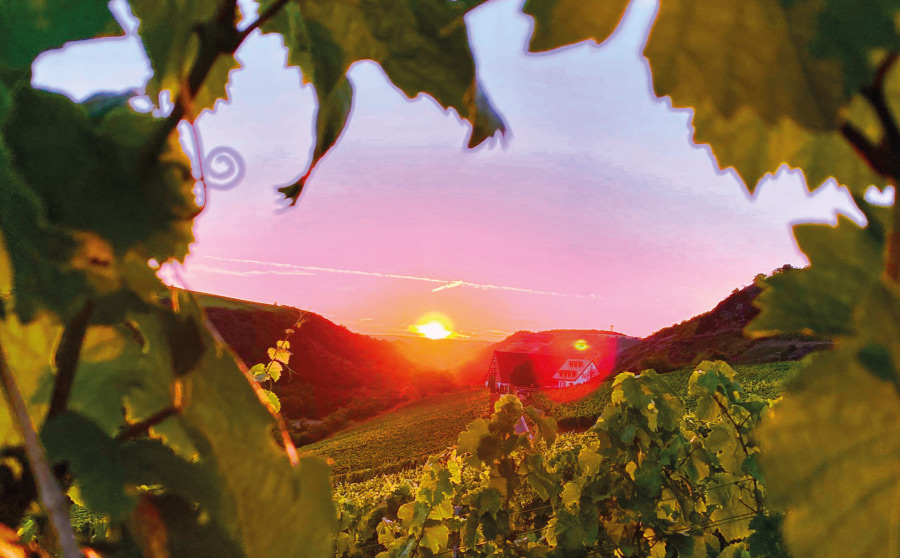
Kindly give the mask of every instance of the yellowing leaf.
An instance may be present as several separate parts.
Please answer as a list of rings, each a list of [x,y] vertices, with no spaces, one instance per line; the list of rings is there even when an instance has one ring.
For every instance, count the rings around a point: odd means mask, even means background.
[[[283,370],[282,364],[277,361],[272,361],[265,367],[265,373],[269,375],[272,379],[272,380],[277,382],[280,378]]]
[[[580,500],[585,481],[584,477],[579,477],[565,484],[561,496],[562,503],[567,506],[577,506]]]
[[[292,353],[286,349],[280,348],[276,349],[270,347],[267,351],[268,356],[271,360],[281,362],[287,364]]]
[[[274,392],[267,390],[263,390],[267,403],[272,409],[275,412],[280,412],[281,408],[280,400]]]
[[[32,420],[37,424],[41,423],[50,397],[37,401],[35,395],[38,391],[40,379],[46,375],[52,374],[52,356],[55,352],[62,327],[46,313],[41,313],[28,325],[22,324],[15,314],[8,314],[5,320],[0,321],[0,345],[3,349],[9,368],[16,380],[28,407]],[[20,443],[20,435],[14,427],[5,402],[0,407],[0,446]]]
[[[423,536],[421,542],[422,546],[426,547],[434,553],[436,553],[442,548],[446,548],[449,535],[449,530],[447,526],[443,525],[424,528]]]

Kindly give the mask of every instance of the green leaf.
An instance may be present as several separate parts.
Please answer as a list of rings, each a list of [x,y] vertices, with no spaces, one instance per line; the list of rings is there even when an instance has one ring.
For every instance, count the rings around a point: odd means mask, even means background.
[[[357,60],[373,60],[381,65],[390,80],[411,99],[422,93],[430,95],[443,107],[452,108],[473,126],[467,145],[474,147],[499,131],[505,133],[505,125],[477,82],[474,63],[463,18],[468,5],[441,0],[376,0],[360,5],[359,9],[350,9],[326,0],[314,0],[288,4],[262,26],[263,31],[281,33],[289,50],[289,63],[300,67],[306,80],[314,85],[319,105],[316,127],[317,135],[310,167],[298,181],[280,190],[294,202],[320,159],[332,147],[344,128],[351,107],[352,89],[344,74]],[[274,2],[270,0],[261,3],[262,11]]]
[[[116,441],[111,438],[98,426],[88,419],[75,413],[63,412],[46,423],[41,430],[41,441],[46,448],[50,461],[58,463],[66,463],[79,484],[84,501],[92,510],[115,519],[124,519],[136,506],[137,500],[133,495],[126,493],[124,464],[120,458]]]
[[[265,372],[272,380],[277,382],[280,378],[283,370],[283,367],[281,363],[277,361],[272,361],[265,367]]]
[[[829,336],[851,333],[853,326],[851,316],[853,310],[875,284],[884,265],[884,236],[889,220],[890,209],[864,205],[870,225],[863,228],[840,216],[837,228],[826,225],[798,225],[793,228],[798,244],[812,264],[807,268],[789,270],[770,276],[763,284],[763,290],[755,302],[761,309],[761,313],[744,329],[747,334],[759,336],[791,332],[801,332]]]
[[[436,525],[438,526],[426,527],[424,528],[421,545],[435,553],[436,553],[442,548],[446,548],[449,535],[449,530],[447,526],[443,525]]]
[[[31,0],[1,0],[0,7],[3,16],[0,20],[0,65],[16,69],[28,69],[37,55],[46,50],[61,47],[68,42],[103,36],[118,35],[121,31],[110,11],[106,0],[59,0],[39,2]]]
[[[477,419],[469,423],[466,430],[459,435],[458,439],[457,450],[459,454],[468,453],[474,455],[478,454],[476,453],[482,438],[489,435],[488,422],[484,419]]]
[[[246,555],[241,548],[217,522],[205,520],[203,513],[195,508],[192,503],[174,494],[167,494],[153,496],[153,504],[160,514],[165,526],[166,542],[171,556],[215,556],[219,558],[240,558]]]
[[[249,374],[257,381],[261,381],[265,379],[267,375],[266,372],[266,364],[259,363],[252,366],[249,370]]]
[[[139,34],[154,71],[146,87],[146,94],[156,103],[161,90],[170,90],[172,101],[181,92],[200,49],[199,28],[212,41],[216,40],[227,41],[230,33],[234,33],[233,22],[222,22],[208,23],[214,21],[221,2],[215,0],[130,0],[129,4],[133,12],[140,20]],[[237,61],[231,54],[219,54],[192,102],[191,113],[196,118],[203,109],[212,109],[216,100],[226,97],[226,85],[231,71],[240,67]]]
[[[186,426],[203,434],[209,447],[205,451],[216,464],[218,472],[235,503],[235,514],[225,526],[241,543],[248,556],[265,558],[331,556],[336,517],[331,496],[330,467],[319,457],[304,457],[293,467],[282,448],[275,444],[270,432],[277,427],[275,418],[261,402],[250,380],[238,367],[228,352],[219,347],[207,336],[204,341],[208,348],[200,365],[184,378],[185,390],[191,397],[181,416]],[[201,311],[194,300],[182,303],[182,310],[198,316]]]
[[[899,50],[900,41],[895,24],[900,6],[895,0],[873,0],[866,3],[864,9],[860,9],[860,4],[851,0],[825,0],[824,7],[817,17],[817,33],[810,45],[810,51],[814,56],[824,59],[833,58],[839,60],[844,70],[844,89],[847,94],[854,93],[870,83],[879,58],[878,53]]]
[[[587,447],[581,449],[578,455],[578,462],[585,476],[591,476],[599,472],[603,459],[595,450]]]
[[[893,15],[898,8],[889,0],[859,6],[848,0],[750,0],[741,3],[739,9],[713,0],[673,0],[662,3],[644,52],[650,63],[656,95],[671,97],[673,106],[695,108],[695,142],[710,144],[721,167],[734,167],[751,191],[766,173],[774,172],[784,163],[803,170],[810,185],[814,188],[832,176],[861,196],[870,184],[885,184],[853,151],[839,130],[846,119],[876,138],[882,132],[870,107],[856,94],[860,85],[873,81],[874,46],[894,48],[897,41]],[[529,0],[524,11],[536,18],[531,50],[544,50],[592,38],[602,43],[616,26],[625,6],[623,1],[594,0],[578,3],[568,0]],[[852,30],[865,26],[865,32],[852,34]],[[836,29],[841,29],[840,40],[834,40]],[[896,93],[896,83],[888,86]]]
[[[893,385],[896,381],[885,381],[868,371],[857,357],[860,349],[873,343],[888,349],[894,367],[900,360],[900,327],[897,320],[900,310],[900,293],[895,285],[879,283],[856,311],[856,336],[841,339],[837,349],[815,356],[801,369],[789,392],[762,425],[760,461],[768,482],[767,493],[773,504],[789,510],[783,526],[791,555],[800,558],[816,556],[820,558],[860,556],[884,551],[885,543],[881,534],[900,531],[894,495],[900,491],[900,395]],[[896,378],[900,373],[895,367],[892,372]]]
[[[612,34],[622,18],[630,0],[612,0],[588,2],[575,0],[526,0],[522,12],[533,17],[535,23],[534,30],[528,49],[533,52],[542,52],[590,39],[602,44]]]
[[[892,360],[890,352],[885,346],[875,343],[871,343],[861,348],[857,354],[857,358],[864,367],[877,378],[893,383],[896,389],[900,390],[900,379],[895,372],[897,369]]]
[[[88,107],[77,105],[61,95],[37,91],[23,84],[13,93],[14,108],[0,126],[0,172],[5,184],[0,191],[0,222],[14,270],[15,311],[27,322],[38,308],[50,309],[66,321],[83,307],[85,298],[97,298],[103,319],[120,322],[124,309],[155,298],[163,286],[147,263],[152,258],[159,262],[184,258],[192,238],[191,226],[196,212],[190,166],[173,137],[158,159],[149,164],[139,162],[145,141],[156,130],[159,120],[147,114],[137,114],[125,106],[89,115]]]
[[[274,412],[280,412],[281,408],[280,400],[274,392],[267,390],[263,389],[267,404],[272,408]]]

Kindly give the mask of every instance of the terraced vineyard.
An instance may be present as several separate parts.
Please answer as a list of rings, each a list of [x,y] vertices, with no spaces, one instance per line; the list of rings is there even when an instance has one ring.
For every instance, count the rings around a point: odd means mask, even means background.
[[[456,444],[458,436],[472,420],[489,414],[491,395],[485,390],[479,389],[446,395],[438,395],[418,400],[342,431],[328,439],[302,447],[300,451],[309,451],[332,459],[335,481],[357,482],[382,474],[403,471],[424,463],[428,456]],[[534,396],[533,403],[555,417],[564,429],[587,428],[592,425],[610,399],[612,386],[610,381],[601,385],[593,392],[579,399],[563,403],[555,402],[546,395],[540,393]],[[797,366],[797,361],[755,365],[739,365],[735,367],[739,380],[746,390],[765,399],[776,399],[780,394],[783,383]],[[695,397],[689,396],[687,388],[692,369],[683,369],[663,376],[675,393],[686,401],[688,408],[694,407]]]
[[[400,470],[426,460],[428,456],[455,444],[458,436],[472,420],[490,413],[490,395],[485,388],[450,394],[441,394],[421,399],[342,431],[325,440],[302,447],[300,451],[308,451],[330,458],[334,461],[333,469],[336,479],[360,480],[382,472]]]
[[[612,390],[611,382],[607,382],[585,397],[564,403],[556,402],[546,395],[541,393],[534,395],[535,403],[556,418],[562,428],[575,428],[591,426],[609,401]],[[783,383],[799,365],[799,361],[784,362],[734,366],[738,380],[747,392],[757,395],[764,399],[775,399],[781,394]],[[692,409],[695,403],[695,397],[688,395],[688,385],[693,369],[686,368],[663,375],[666,381],[677,395],[685,401],[688,409]]]

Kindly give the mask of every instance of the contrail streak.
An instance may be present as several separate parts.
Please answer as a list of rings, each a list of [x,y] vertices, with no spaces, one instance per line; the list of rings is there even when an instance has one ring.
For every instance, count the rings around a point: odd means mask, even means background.
[[[467,287],[482,290],[494,290],[538,295],[587,299],[599,299],[603,298],[594,294],[575,294],[531,289],[511,286],[470,282],[462,280],[451,280],[427,277],[359,270],[353,270],[315,266],[302,266],[292,264],[212,256],[198,256],[199,259],[204,259],[272,267],[287,271],[265,271],[255,270],[247,274],[259,275],[263,274],[282,275],[299,275],[311,272],[317,272],[396,279],[441,284],[431,291],[435,292],[460,287]],[[203,267],[199,268],[208,271],[212,271],[212,269]],[[237,275],[243,272],[232,272]]]

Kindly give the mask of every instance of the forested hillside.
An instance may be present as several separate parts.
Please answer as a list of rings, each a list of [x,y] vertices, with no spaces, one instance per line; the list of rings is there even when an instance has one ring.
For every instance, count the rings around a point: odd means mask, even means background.
[[[616,367],[618,371],[653,368],[659,371],[673,370],[698,363],[702,360],[724,360],[734,363],[758,363],[797,360],[814,351],[830,347],[831,343],[825,340],[796,333],[760,338],[750,338],[743,333],[745,327],[760,313],[754,302],[762,290],[755,283],[736,290],[711,310],[675,325],[662,329],[622,352]],[[777,275],[791,267],[786,266],[775,271]]]
[[[352,332],[312,312],[306,312],[301,323],[289,337],[292,355],[290,362],[291,372],[286,372],[273,389],[282,402],[282,413],[288,421],[304,418],[313,419],[325,418],[346,407],[345,420],[366,416],[412,398],[453,388],[449,378],[410,362],[388,342]],[[260,304],[204,294],[199,297],[210,320],[230,347],[249,365],[267,360],[266,350],[284,335],[284,329],[292,328],[304,311],[291,307]]]

